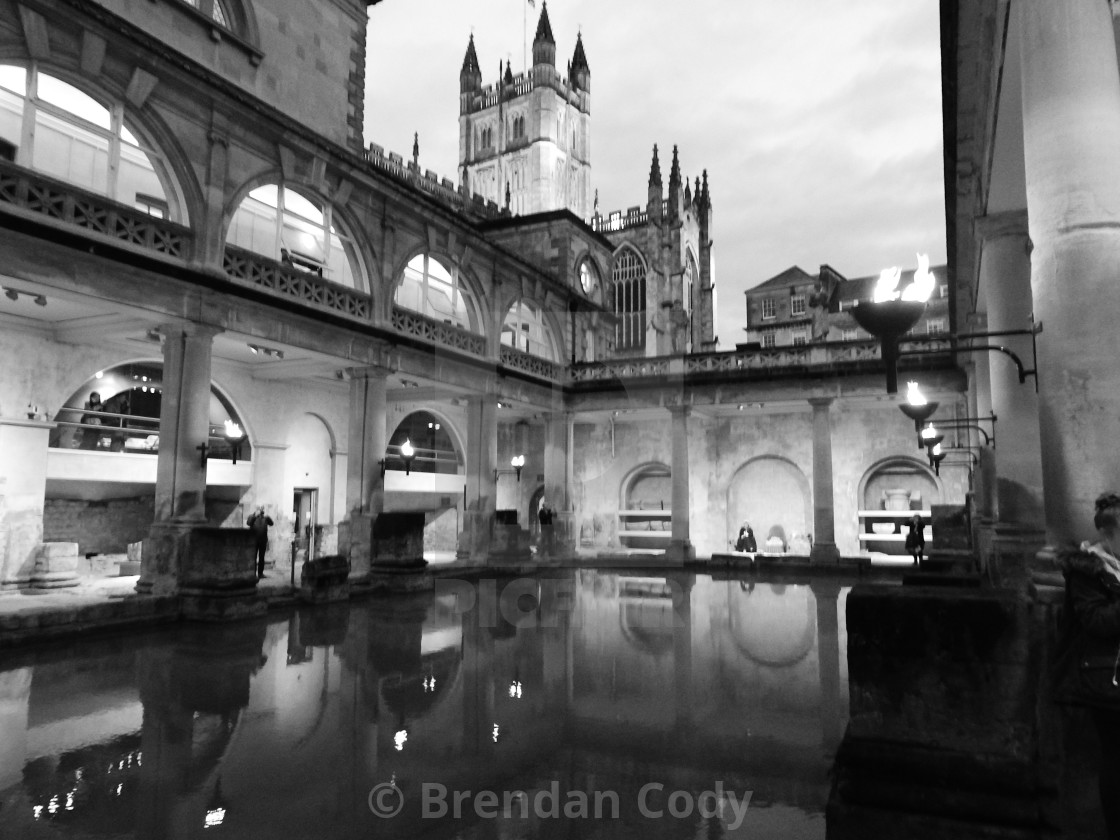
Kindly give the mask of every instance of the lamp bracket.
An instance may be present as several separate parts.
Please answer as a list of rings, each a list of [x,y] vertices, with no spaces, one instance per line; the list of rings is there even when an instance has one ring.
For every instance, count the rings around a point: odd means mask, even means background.
[[[985,351],[993,351],[1002,353],[1010,357],[1016,366],[1020,385],[1025,383],[1027,376],[1033,376],[1036,392],[1038,392],[1037,351],[1036,336],[1042,332],[1042,322],[1035,323],[1032,316],[1031,327],[1026,329],[950,334],[941,338],[949,343],[948,348],[932,350],[900,350],[897,356],[921,356],[938,355],[946,353],[958,354]],[[1001,344],[985,344],[962,347],[958,345],[958,341],[968,341],[1019,335],[1030,335],[1032,340],[1032,362],[1034,367],[1028,370],[1018,355],[1011,349]],[[928,337],[920,338],[902,338],[899,342],[929,341]]]

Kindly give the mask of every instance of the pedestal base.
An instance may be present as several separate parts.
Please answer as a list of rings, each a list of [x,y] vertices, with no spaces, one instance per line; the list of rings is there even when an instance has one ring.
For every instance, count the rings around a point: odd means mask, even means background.
[[[809,555],[810,562],[814,564],[825,564],[834,565],[839,563],[840,559],[840,553],[835,543],[827,542],[815,542],[812,546]]]
[[[690,542],[673,540],[663,554],[663,558],[674,562],[689,563],[696,562],[696,555],[695,548]]]
[[[53,542],[40,545],[34,571],[31,576],[31,585],[38,589],[53,589],[78,586],[79,580],[77,571],[79,558],[78,553],[78,544],[70,542]]]

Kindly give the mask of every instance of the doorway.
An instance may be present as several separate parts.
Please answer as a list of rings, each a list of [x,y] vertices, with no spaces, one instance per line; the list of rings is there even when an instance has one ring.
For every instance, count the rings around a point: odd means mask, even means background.
[[[316,517],[318,488],[295,488],[293,498],[293,546],[296,563],[310,559],[314,559],[315,553]]]

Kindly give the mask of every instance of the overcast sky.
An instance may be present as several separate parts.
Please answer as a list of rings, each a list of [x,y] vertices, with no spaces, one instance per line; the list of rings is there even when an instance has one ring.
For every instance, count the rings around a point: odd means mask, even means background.
[[[599,191],[601,213],[645,203],[652,145],[659,144],[666,185],[672,145],[678,144],[682,171],[690,181],[707,168],[714,211],[712,234],[718,299],[717,332],[723,350],[744,339],[743,291],[796,264],[813,274],[826,262],[848,278],[870,275],[889,265],[914,266],[916,250],[928,252],[935,265],[945,261],[938,4],[936,0],[741,0],[552,0],[548,6],[561,72],[573,53],[577,31],[581,29],[592,78],[592,184]],[[524,69],[523,9],[530,43],[542,3],[530,8],[527,0],[389,0],[370,7],[365,139],[410,158],[414,131],[419,133],[421,167],[458,182],[458,77],[469,36],[473,32],[485,86],[496,80],[500,61],[511,59],[516,73]]]

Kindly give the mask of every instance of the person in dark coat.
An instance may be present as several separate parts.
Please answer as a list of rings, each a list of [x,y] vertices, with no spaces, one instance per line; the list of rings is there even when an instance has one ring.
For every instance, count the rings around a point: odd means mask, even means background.
[[[256,552],[257,576],[259,580],[264,577],[265,557],[268,545],[268,528],[274,524],[273,520],[265,513],[263,506],[259,506],[255,512],[250,516],[247,522],[248,527],[255,534]]]
[[[553,550],[553,511],[549,506],[546,500],[542,498],[538,513],[538,520],[540,528],[540,547],[543,552],[551,554]]]
[[[908,522],[908,531],[905,542],[905,549],[913,556],[915,565],[919,565],[923,557],[925,545],[924,536],[924,527],[922,517],[916,513]]]
[[[757,546],[755,536],[753,530],[749,524],[745,524],[740,530],[734,549],[736,551],[747,553],[757,553]]]
[[[1099,737],[1101,757],[1099,776],[1100,796],[1109,838],[1120,838],[1120,495],[1109,491],[1096,499],[1094,522],[1099,539],[1095,542],[1084,541],[1079,547],[1061,552],[1059,558],[1066,584],[1059,639],[1055,656],[1057,682],[1055,689],[1057,702],[1088,708]]]

